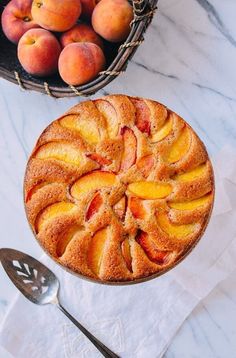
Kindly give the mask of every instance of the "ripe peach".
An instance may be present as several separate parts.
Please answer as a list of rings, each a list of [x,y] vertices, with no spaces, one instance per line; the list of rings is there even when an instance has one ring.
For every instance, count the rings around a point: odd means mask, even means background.
[[[40,77],[45,76],[51,75],[57,71],[58,60],[61,50],[60,44],[59,43],[55,36],[48,31],[43,29],[31,29],[24,34],[20,40],[18,46],[18,58],[23,68],[29,73]]]
[[[85,18],[90,19],[92,15],[94,9],[96,5],[99,1],[100,0],[81,0],[82,9],[82,13],[81,16],[83,16]]]
[[[39,26],[33,19],[31,14],[31,10],[32,0],[11,0],[7,5],[3,11],[1,19],[2,27],[4,33],[9,40],[14,43],[17,44],[22,36],[27,31],[32,28],[38,28]]]
[[[63,48],[69,44],[73,43],[82,42],[87,42],[94,43],[103,49],[103,42],[101,38],[96,34],[92,27],[86,24],[80,24],[76,25],[66,32],[61,35],[60,41]]]
[[[133,18],[133,11],[132,7],[127,0],[101,0],[96,6],[93,12],[92,17],[92,25],[95,31],[101,36],[105,39],[111,42],[120,42],[126,39],[130,31],[130,23]]]
[[[75,24],[79,17],[81,13],[81,5],[80,0],[33,0],[32,9],[32,15],[35,21],[42,27],[48,30],[62,32],[68,30]]]
[[[61,53],[59,60],[59,72],[62,78],[67,84],[72,85],[81,85],[86,83],[90,81],[96,77],[100,71],[104,69],[105,63],[105,58],[103,52],[100,47],[95,44],[91,43],[74,43],[66,46]]]

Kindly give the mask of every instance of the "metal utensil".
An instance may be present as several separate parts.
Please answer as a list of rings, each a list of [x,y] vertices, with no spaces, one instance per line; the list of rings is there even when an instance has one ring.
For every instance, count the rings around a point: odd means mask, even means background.
[[[58,296],[59,290],[59,281],[52,271],[50,270],[44,265],[32,257],[22,252],[13,249],[3,248],[0,251],[0,260],[7,274],[13,283],[21,292],[25,297],[34,303],[39,305],[52,304],[56,305],[79,329],[96,347],[104,357],[111,358],[119,358],[119,356],[117,355],[108,348],[95,337],[84,327],[60,304]]]

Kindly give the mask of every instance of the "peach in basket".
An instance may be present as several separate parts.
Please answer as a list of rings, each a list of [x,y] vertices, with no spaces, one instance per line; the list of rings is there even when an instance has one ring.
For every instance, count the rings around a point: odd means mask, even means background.
[[[33,0],[32,7],[32,15],[37,24],[44,28],[48,30],[54,31],[58,31],[62,32],[67,30],[71,28],[76,22],[80,16],[81,12],[81,4],[80,0]]]
[[[33,28],[38,28],[39,26],[33,18],[31,12],[32,0],[11,0],[6,6],[2,12],[1,21],[3,31],[7,38],[13,43],[17,44],[24,33]]]
[[[126,0],[112,0],[112,2],[100,0],[18,0],[1,0],[0,5],[0,14],[5,14],[4,8],[9,4],[14,4],[14,9],[20,5],[28,10],[23,13],[22,9],[13,16],[2,16],[1,26],[7,36],[0,32],[0,76],[26,89],[39,91],[53,97],[59,97],[84,96],[93,94],[104,87],[126,69],[129,60],[143,40],[143,36],[149,24],[156,9],[157,0],[130,1]],[[44,75],[39,75],[33,71],[27,72],[27,66],[20,66],[16,48],[6,37],[16,43],[25,32],[35,26],[39,26],[49,31],[65,32],[70,31],[64,36],[62,35],[62,45],[68,44],[72,41],[94,43],[104,49],[103,54],[106,61],[100,61],[103,56],[98,55],[98,59],[91,60],[91,54],[87,64],[90,69],[86,71],[79,63],[79,81],[71,81],[71,78],[61,77],[59,71],[54,71],[53,75],[50,69],[44,68]],[[98,35],[91,29],[91,16],[99,5],[100,9],[93,21],[96,32],[100,33],[106,39],[102,42]],[[86,22],[87,29],[77,36],[81,18]],[[102,70],[98,70],[97,63],[103,63]],[[70,69],[69,77],[73,76],[75,69]],[[91,64],[95,65],[97,71],[91,71]],[[69,67],[62,60],[62,67]],[[58,38],[61,34],[51,33]],[[132,21],[135,15],[140,18]],[[70,53],[75,57],[74,50]],[[47,60],[43,64],[47,67]],[[68,70],[62,69],[63,73]],[[91,31],[87,31],[89,27]]]

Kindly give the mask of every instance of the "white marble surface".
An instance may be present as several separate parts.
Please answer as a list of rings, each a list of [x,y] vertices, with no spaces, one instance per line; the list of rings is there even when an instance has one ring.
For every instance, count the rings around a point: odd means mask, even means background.
[[[146,41],[140,48],[131,62],[125,75],[121,76],[94,97],[98,97],[105,93],[123,93],[148,97],[159,100],[186,118],[205,142],[210,154],[216,154],[227,142],[236,147],[236,72],[235,68],[236,58],[236,24],[235,20],[236,0],[160,0],[159,11],[146,34]],[[39,257],[41,250],[33,239],[25,217],[22,199],[22,184],[26,160],[38,136],[48,123],[80,100],[79,98],[54,100],[44,95],[32,92],[23,92],[17,87],[0,79],[0,161],[1,165],[0,178],[0,247],[15,247]],[[165,358],[195,358],[236,357],[236,272],[217,287],[193,312],[183,325],[166,353]],[[2,320],[16,292],[0,268],[0,321]],[[0,352],[0,358],[7,358],[7,354]]]

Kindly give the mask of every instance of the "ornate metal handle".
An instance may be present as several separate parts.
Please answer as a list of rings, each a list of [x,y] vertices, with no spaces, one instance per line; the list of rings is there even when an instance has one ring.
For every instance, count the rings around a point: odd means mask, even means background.
[[[119,356],[114,353],[95,337],[84,327],[72,316],[70,314],[60,303],[57,303],[57,307],[70,319],[72,323],[74,323],[77,327],[96,347],[101,353],[104,357],[109,358],[119,358]]]

